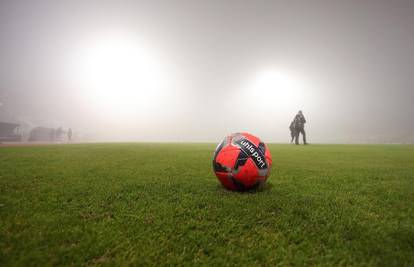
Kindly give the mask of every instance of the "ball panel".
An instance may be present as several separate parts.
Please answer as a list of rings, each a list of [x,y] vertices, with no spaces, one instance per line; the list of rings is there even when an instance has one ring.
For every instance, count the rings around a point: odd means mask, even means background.
[[[221,170],[226,170],[227,172],[231,172],[231,171],[234,167],[240,151],[237,147],[229,146],[225,146],[216,156],[215,161],[215,165],[220,166],[221,166]]]
[[[231,178],[228,176],[232,174],[230,174],[226,172],[215,172],[215,173],[217,177],[220,181],[222,185],[228,189],[233,190],[237,190],[237,189]]]
[[[242,135],[256,146],[259,146],[260,140],[259,138],[249,133],[245,132],[244,132],[240,134],[242,134]]]
[[[243,183],[244,186],[249,187],[253,186],[255,183],[259,174],[257,168],[255,164],[251,158],[249,158],[244,165],[240,167],[237,171],[233,169],[233,177],[242,183]]]
[[[271,153],[267,145],[265,143],[265,156],[266,158],[269,162],[269,164],[272,164],[272,158]]]

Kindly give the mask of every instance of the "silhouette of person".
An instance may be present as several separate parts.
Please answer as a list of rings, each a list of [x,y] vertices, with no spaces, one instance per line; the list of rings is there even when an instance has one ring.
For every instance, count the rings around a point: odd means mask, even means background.
[[[62,141],[62,138],[61,140],[63,132],[62,127],[60,127],[56,129],[55,133],[55,137],[57,141]]]
[[[294,143],[293,142],[296,136],[296,134],[295,121],[292,121],[289,127],[291,135],[291,139],[290,143]]]
[[[50,141],[53,142],[54,142],[56,137],[56,133],[55,129],[51,129],[50,132]]]
[[[306,122],[306,120],[304,116],[303,115],[302,111],[299,111],[296,115],[294,119],[295,125],[296,134],[295,139],[295,144],[298,145],[299,145],[299,135],[302,134],[303,138],[303,142],[305,145],[307,144],[306,139],[306,134],[304,129],[304,125]]]
[[[71,142],[72,138],[72,130],[70,127],[68,130],[68,134],[67,132],[68,136],[68,141]]]

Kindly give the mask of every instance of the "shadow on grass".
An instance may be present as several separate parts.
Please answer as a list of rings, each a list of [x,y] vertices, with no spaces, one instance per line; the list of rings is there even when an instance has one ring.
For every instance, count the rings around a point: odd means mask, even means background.
[[[227,189],[219,183],[216,187],[217,192],[221,195],[228,194],[257,194],[262,192],[271,191],[273,187],[273,184],[271,183],[265,183],[264,185],[259,187],[259,188],[247,190],[239,191],[231,190]]]

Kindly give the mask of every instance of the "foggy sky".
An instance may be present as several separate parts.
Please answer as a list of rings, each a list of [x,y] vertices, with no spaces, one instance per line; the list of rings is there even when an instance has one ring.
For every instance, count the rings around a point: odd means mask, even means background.
[[[147,141],[206,141],[217,142],[229,132],[249,131],[259,136],[266,142],[286,142],[290,139],[288,127],[296,112],[301,108],[308,122],[305,127],[310,143],[414,142],[414,1],[356,0],[350,1],[98,1],[32,1],[0,0],[0,120],[52,127],[72,128],[76,132],[96,140]],[[139,39],[154,53],[169,80],[165,90],[158,94],[159,100],[130,112],[119,112],[110,106],[95,105],[93,97],[86,98],[75,79],[77,53],[96,36],[113,36],[118,34]],[[299,95],[284,99],[283,92],[272,94],[248,91],[248,87],[260,73],[270,71],[287,74],[295,81],[300,81]],[[151,91],[139,87],[141,97],[135,101],[137,106],[149,101],[145,96]]]

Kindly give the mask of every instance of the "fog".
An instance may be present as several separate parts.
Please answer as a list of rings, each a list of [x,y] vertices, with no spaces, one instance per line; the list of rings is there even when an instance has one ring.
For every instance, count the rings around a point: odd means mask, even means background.
[[[307,120],[305,127],[310,143],[373,143],[414,142],[414,1],[331,1],[58,1],[31,1],[1,0],[0,8],[0,121],[15,122],[33,127],[38,126],[72,128],[83,141],[172,141],[217,142],[225,135],[232,132],[248,131],[259,136],[266,142],[288,142],[290,138],[288,126],[298,110],[302,110]]]

